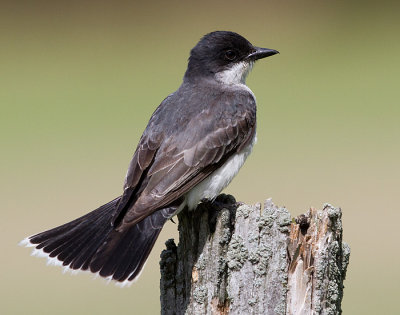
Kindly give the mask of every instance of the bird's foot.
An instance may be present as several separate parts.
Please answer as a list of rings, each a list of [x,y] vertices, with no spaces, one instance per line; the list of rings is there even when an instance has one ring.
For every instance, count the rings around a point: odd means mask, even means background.
[[[232,195],[224,194],[220,194],[213,200],[207,199],[205,198],[201,200],[202,204],[203,204],[208,208],[212,208],[218,210],[218,211],[224,209],[230,209],[237,206],[237,204],[235,199]]]

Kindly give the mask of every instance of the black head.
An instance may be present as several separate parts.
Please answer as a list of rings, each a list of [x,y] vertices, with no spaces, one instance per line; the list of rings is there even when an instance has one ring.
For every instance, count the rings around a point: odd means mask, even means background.
[[[205,35],[191,51],[189,59],[188,68],[184,77],[188,79],[193,79],[201,77],[215,77],[216,74],[232,69],[235,65],[242,64],[248,64],[250,68],[254,61],[278,53],[276,50],[261,48],[253,46],[249,41],[237,33],[226,31],[216,31]]]

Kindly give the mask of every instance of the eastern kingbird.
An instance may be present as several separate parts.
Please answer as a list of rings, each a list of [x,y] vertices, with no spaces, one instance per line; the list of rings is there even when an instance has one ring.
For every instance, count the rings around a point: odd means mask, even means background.
[[[154,112],[140,140],[128,169],[122,195],[93,211],[73,221],[47,231],[26,238],[22,243],[35,248],[33,253],[49,258],[49,262],[69,269],[88,271],[124,284],[132,281],[138,277],[161,230],[166,221],[183,209],[194,209],[202,199],[213,200],[232,180],[250,153],[256,138],[256,101],[253,93],[245,84],[246,78],[256,60],[277,54],[276,50],[256,47],[239,34],[225,31],[217,31],[205,35],[191,51],[182,85],[165,99]]]

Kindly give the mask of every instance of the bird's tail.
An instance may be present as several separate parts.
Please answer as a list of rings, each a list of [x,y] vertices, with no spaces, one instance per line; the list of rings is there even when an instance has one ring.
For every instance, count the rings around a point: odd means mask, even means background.
[[[135,225],[119,232],[112,225],[112,218],[120,197],[85,215],[68,223],[44,232],[29,237],[23,240],[20,244],[34,248],[32,255],[48,257],[48,264],[64,266],[65,270],[78,271],[89,271],[109,279],[115,280],[122,284],[128,284],[138,277],[164,224],[173,213],[175,209],[167,208],[155,212]]]

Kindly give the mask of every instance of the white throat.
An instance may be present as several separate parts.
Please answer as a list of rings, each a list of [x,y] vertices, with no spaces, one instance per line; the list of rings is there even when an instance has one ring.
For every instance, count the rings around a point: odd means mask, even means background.
[[[245,81],[247,77],[253,66],[254,62],[250,61],[242,61],[240,62],[235,64],[230,68],[220,72],[216,73],[215,76],[216,80],[224,84],[234,85],[241,84],[245,84]]]

